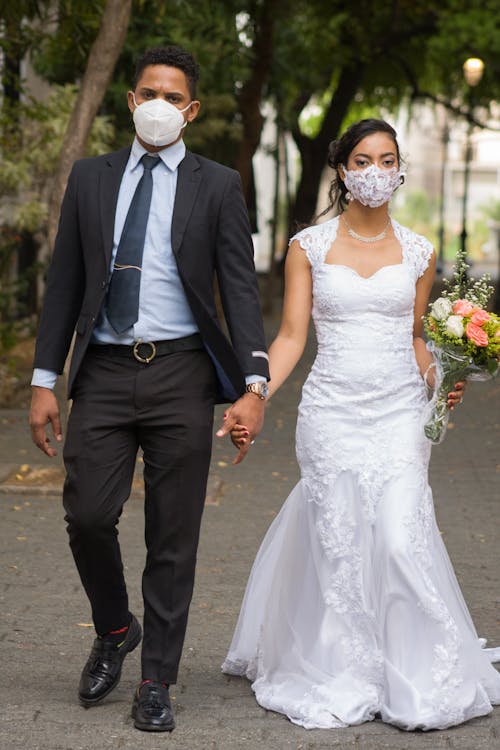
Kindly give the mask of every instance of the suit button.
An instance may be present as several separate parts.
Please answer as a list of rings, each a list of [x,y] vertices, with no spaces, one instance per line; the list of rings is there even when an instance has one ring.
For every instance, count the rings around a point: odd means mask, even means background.
[[[102,281],[101,286],[104,290],[105,287],[106,289],[107,283],[106,281]]]

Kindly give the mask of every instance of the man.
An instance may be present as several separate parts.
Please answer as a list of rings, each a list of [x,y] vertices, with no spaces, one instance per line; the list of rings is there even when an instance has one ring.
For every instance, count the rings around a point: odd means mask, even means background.
[[[131,148],[74,163],[63,202],[37,340],[30,421],[34,442],[49,456],[56,455],[45,430],[49,423],[57,442],[62,440],[58,405],[52,389],[66,359],[75,327],[76,333],[68,380],[68,394],[73,400],[64,452],[66,475],[63,498],[71,549],[90,604],[97,636],[79,682],[79,700],[86,708],[100,702],[119,682],[124,657],[140,643],[142,632],[137,619],[130,613],[117,535],[117,522],[130,491],[138,447],[143,448],[147,560],[143,576],[144,622],[141,682],[134,697],[132,712],[137,729],[169,732],[175,727],[167,688],[176,680],[193,586],[196,553],[210,458],[214,402],[233,401],[221,435],[236,421],[249,427],[249,441],[261,430],[268,369],[248,218],[237,172],[186,151],[182,138],[183,129],[196,118],[201,103],[195,98],[199,68],[191,55],[178,47],[149,49],[137,63],[134,89],[127,94],[137,133]],[[221,331],[214,296],[214,274],[217,278],[232,345]]]

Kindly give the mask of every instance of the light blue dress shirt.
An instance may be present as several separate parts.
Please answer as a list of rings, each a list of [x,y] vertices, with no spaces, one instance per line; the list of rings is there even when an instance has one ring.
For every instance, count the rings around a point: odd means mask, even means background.
[[[144,247],[139,302],[139,316],[134,326],[121,334],[117,334],[109,323],[104,305],[93,332],[92,344],[131,344],[140,339],[144,341],[157,341],[173,339],[193,334],[198,330],[184,292],[171,246],[171,226],[177,182],[178,166],[185,157],[186,148],[181,140],[157,153],[162,162],[152,171],[153,189]],[[138,183],[143,173],[143,167],[140,161],[146,151],[135,138],[122,180],[117,201],[110,278],[113,270],[115,257],[128,210]]]
[[[92,344],[131,344],[140,339],[144,341],[158,341],[179,338],[196,333],[198,329],[186,298],[171,245],[171,226],[177,182],[178,168],[186,153],[185,145],[182,140],[158,152],[161,163],[152,171],[153,189],[144,247],[140,290],[138,319],[134,326],[118,335],[109,323],[104,304],[92,335]],[[137,185],[143,174],[143,167],[140,160],[147,151],[135,138],[121,183],[116,207],[110,277],[113,271],[115,257],[128,210]],[[57,373],[35,367],[31,384],[51,388],[56,384]],[[263,379],[252,375],[246,378],[247,383]]]

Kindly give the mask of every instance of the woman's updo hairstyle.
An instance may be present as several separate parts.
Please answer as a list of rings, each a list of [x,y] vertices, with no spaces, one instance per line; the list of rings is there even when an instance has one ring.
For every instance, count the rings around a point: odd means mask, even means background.
[[[358,143],[366,137],[380,132],[387,133],[394,142],[396,149],[398,166],[401,162],[396,132],[393,127],[383,120],[371,118],[359,121],[350,126],[340,138],[330,143],[328,151],[328,164],[334,171],[334,176],[329,189],[330,206],[322,213],[326,213],[338,202],[339,208],[344,210],[348,204],[346,197],[347,189],[338,172],[338,166],[346,166],[349,156]]]

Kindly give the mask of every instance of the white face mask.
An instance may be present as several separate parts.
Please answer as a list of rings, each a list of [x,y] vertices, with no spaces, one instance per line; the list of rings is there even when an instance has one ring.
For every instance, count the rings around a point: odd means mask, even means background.
[[[378,207],[389,201],[393,193],[402,183],[403,172],[395,166],[389,169],[381,169],[374,164],[362,170],[347,170],[344,166],[344,183],[351,196],[362,204],[373,208]]]
[[[146,101],[138,106],[133,93],[133,98],[136,108],[133,112],[133,119],[137,135],[147,144],[159,147],[168,145],[176,141],[182,130],[187,124],[182,115],[193,103],[188,104],[184,109],[180,110],[172,104],[162,99],[155,99]]]

